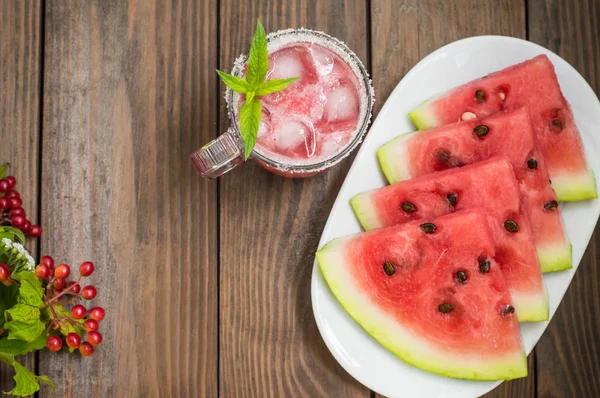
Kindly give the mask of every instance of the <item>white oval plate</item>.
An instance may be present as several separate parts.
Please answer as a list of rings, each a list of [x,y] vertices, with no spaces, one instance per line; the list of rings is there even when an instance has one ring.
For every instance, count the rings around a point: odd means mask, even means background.
[[[492,72],[541,54],[547,54],[555,67],[562,90],[571,106],[582,137],[590,166],[600,175],[598,155],[600,150],[600,102],[591,88],[579,73],[559,56],[540,46],[520,39],[498,36],[480,36],[461,40],[442,47],[421,60],[401,81],[390,96],[376,119],[355,160],[336,199],[319,243],[319,248],[332,239],[362,231],[348,202],[355,194],[386,185],[376,158],[376,149],[395,136],[415,130],[407,115],[407,113],[429,97]],[[408,365],[371,338],[344,310],[330,291],[315,261],[313,269],[311,290],[313,310],[319,330],[330,351],[347,372],[367,387],[388,397],[474,397],[484,394],[500,384],[496,382],[458,380],[432,374]],[[600,203],[597,199],[582,202],[562,203],[561,207],[567,231],[573,246],[573,269],[543,276],[549,295],[550,317],[555,313],[581,259],[595,227],[600,211]],[[520,324],[526,352],[530,353],[546,328],[548,322]]]

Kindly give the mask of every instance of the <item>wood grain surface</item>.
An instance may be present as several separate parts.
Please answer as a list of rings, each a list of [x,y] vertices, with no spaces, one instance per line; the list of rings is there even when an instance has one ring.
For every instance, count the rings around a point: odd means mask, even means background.
[[[598,225],[576,274],[556,314],[536,347],[538,380],[537,391],[539,397],[600,397],[600,272],[598,268],[600,264],[600,229]],[[576,1],[562,0],[545,1],[537,0],[529,0],[529,12],[530,40],[548,48],[562,57],[577,69],[588,82],[597,95],[600,95],[600,2],[589,0]]]
[[[98,264],[91,281],[100,291],[94,304],[107,307],[107,319],[100,324],[105,340],[92,358],[45,352],[26,358],[26,364],[55,379],[56,393],[43,386],[39,396],[148,397],[368,397],[376,395],[346,373],[328,351],[316,328],[310,298],[310,279],[315,252],[324,224],[353,157],[318,177],[294,180],[277,177],[250,161],[217,181],[206,182],[194,173],[188,159],[190,152],[226,130],[229,123],[215,68],[229,70],[235,58],[247,49],[258,16],[268,31],[301,26],[325,31],[345,41],[368,66],[377,95],[375,110],[379,110],[396,84],[419,60],[442,45],[467,36],[497,34],[527,38],[558,53],[580,71],[596,92],[600,94],[600,0],[331,0],[246,0],[0,0],[0,161],[10,160],[31,218],[40,219],[45,231],[40,250],[74,266],[89,258]],[[600,236],[597,232],[553,321],[529,358],[529,377],[503,384],[485,397],[600,397]],[[0,389],[12,388],[11,372],[0,364]]]
[[[39,203],[39,137],[40,119],[39,115],[40,97],[40,57],[41,11],[40,2],[33,0],[0,0],[0,164],[8,161],[11,165],[9,173],[18,179],[17,188],[22,196],[24,207],[30,220],[39,223],[38,207]],[[12,368],[0,362],[0,391],[10,391],[14,385]],[[35,354],[28,354],[21,362],[31,370],[36,370]],[[27,247],[35,254],[37,250],[37,244],[31,244]]]
[[[56,396],[91,396],[102,397],[147,396],[200,397],[217,395],[217,185],[200,179],[189,165],[189,153],[217,134],[216,67],[217,57],[215,1],[47,1],[46,20],[43,120],[42,220],[47,232],[42,238],[42,250],[67,263],[76,264],[89,258],[96,262],[97,271],[90,280],[98,286],[99,297],[96,301],[107,309],[107,317],[100,325],[105,338],[92,358],[44,352],[40,359],[40,371],[49,375],[57,384]]]
[[[317,245],[328,214],[350,164],[349,159],[327,173],[310,179],[285,179],[266,172],[253,162],[238,168],[220,180],[220,395],[224,397],[311,397],[326,396],[349,397],[368,397],[370,391],[354,380],[338,365],[324,344],[317,330],[312,311],[310,295],[310,278]],[[241,8],[238,1],[222,0],[220,4],[220,67],[225,70],[231,69],[235,56],[248,51],[257,16],[261,18],[267,31],[290,27],[303,27],[324,30],[348,43],[362,60],[367,60],[367,1],[285,1],[276,5],[266,1],[247,1]],[[221,130],[227,127],[226,110],[221,107]]]

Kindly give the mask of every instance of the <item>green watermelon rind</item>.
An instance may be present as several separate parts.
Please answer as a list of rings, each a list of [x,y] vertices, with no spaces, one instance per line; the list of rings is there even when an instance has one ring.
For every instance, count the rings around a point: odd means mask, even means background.
[[[588,172],[583,175],[569,176],[565,176],[559,179],[555,177],[552,181],[552,186],[559,201],[567,202],[598,198],[597,186],[594,171],[588,168]]]
[[[527,358],[523,350],[506,357],[491,360],[486,356],[487,361],[477,358],[467,358],[456,355],[445,355],[439,351],[427,346],[427,342],[420,339],[418,335],[412,335],[391,318],[384,315],[364,294],[360,289],[356,288],[352,280],[347,275],[344,258],[344,244],[347,239],[341,238],[332,241],[316,253],[317,260],[321,271],[331,291],[345,310],[365,331],[386,348],[407,363],[421,369],[444,376],[462,379],[475,380],[508,380],[528,376]]]
[[[391,184],[412,178],[407,166],[401,163],[407,159],[402,152],[405,151],[404,141],[419,133],[418,131],[410,133],[403,134],[381,146],[377,151],[377,155],[380,166],[389,184]]]
[[[431,119],[435,119],[435,115],[430,110],[428,104],[433,98],[430,98],[417,107],[413,111],[409,112],[409,116],[413,123],[417,128],[419,130],[425,130],[430,128],[437,123],[431,121]]]
[[[545,273],[563,271],[572,268],[572,245],[567,239],[565,244],[558,248],[553,247],[547,248],[542,248],[537,251],[542,271]]]
[[[350,202],[352,209],[363,229],[366,231],[378,228],[382,225],[378,222],[378,218],[374,211],[374,206],[371,205],[370,201],[370,192],[364,192],[359,194],[358,194],[351,199]]]

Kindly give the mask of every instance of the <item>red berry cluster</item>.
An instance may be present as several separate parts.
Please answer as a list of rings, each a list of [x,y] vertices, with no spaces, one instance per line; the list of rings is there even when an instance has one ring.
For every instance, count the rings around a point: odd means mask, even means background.
[[[94,263],[87,261],[81,264],[79,268],[79,277],[77,281],[67,281],[72,269],[66,264],[60,264],[55,267],[53,258],[45,255],[35,270],[36,277],[46,282],[45,303],[53,313],[53,319],[47,331],[48,336],[46,345],[49,350],[55,352],[60,351],[63,346],[63,340],[60,335],[61,326],[74,326],[62,329],[63,330],[76,330],[81,327],[86,335],[86,341],[82,343],[82,337],[79,333],[71,331],[64,336],[67,346],[73,349],[78,349],[83,356],[89,356],[93,354],[94,348],[102,342],[102,334],[98,331],[100,322],[105,318],[105,310],[100,307],[95,307],[88,310],[83,305],[74,303],[79,299],[91,300],[96,297],[97,291],[93,285],[88,285],[82,288],[80,284],[83,278],[91,275],[94,270]],[[68,314],[64,314],[55,308],[55,304],[72,305]],[[55,334],[50,334],[50,329],[54,330]]]
[[[0,180],[0,194],[3,194],[0,198],[0,210],[2,214],[1,225],[11,225],[31,237],[38,237],[42,234],[42,229],[39,225],[34,225],[27,219],[25,211],[22,206],[22,200],[19,192],[15,189],[17,182],[16,178],[11,175]]]

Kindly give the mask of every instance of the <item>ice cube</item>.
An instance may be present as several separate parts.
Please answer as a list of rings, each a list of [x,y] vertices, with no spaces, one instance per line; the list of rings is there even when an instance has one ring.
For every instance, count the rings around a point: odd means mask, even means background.
[[[290,121],[281,124],[278,129],[276,137],[277,143],[277,147],[281,150],[295,150],[302,145],[306,150],[306,155],[310,157],[314,154],[315,147],[314,130],[310,126],[299,121]]]
[[[334,59],[332,55],[326,50],[322,48],[316,47],[311,47],[310,51],[315,68],[320,76],[328,75],[333,70],[334,66]]]
[[[292,50],[290,51],[282,50],[274,54],[271,60],[271,67],[267,75],[267,79],[278,78],[282,78],[301,77],[304,71],[304,66],[301,57],[301,53]]]
[[[347,120],[358,114],[359,108],[357,93],[353,87],[348,85],[342,85],[331,92],[328,96],[325,106],[325,113],[328,121],[342,121]]]

